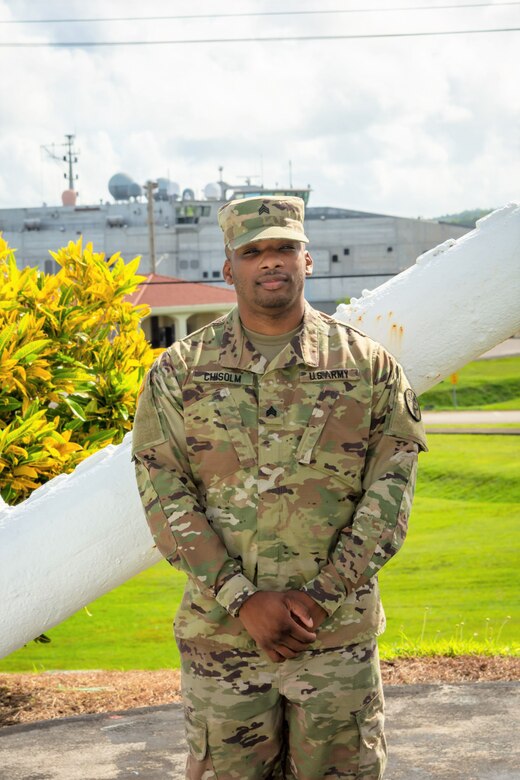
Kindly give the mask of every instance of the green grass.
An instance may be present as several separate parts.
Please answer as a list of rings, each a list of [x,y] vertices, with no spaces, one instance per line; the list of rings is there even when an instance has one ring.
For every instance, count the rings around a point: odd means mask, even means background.
[[[456,385],[457,409],[506,410],[520,409],[520,357],[507,357],[488,360],[473,361],[462,368],[458,373],[458,384]],[[453,387],[449,378],[444,380],[430,390],[422,394],[420,399],[423,410],[453,410]]]
[[[383,599],[388,618],[388,628],[381,640],[382,653],[387,657],[394,655],[465,652],[500,653],[518,652],[518,587],[520,579],[518,571],[518,522],[520,518],[520,464],[518,440],[514,437],[489,436],[484,439],[461,435],[438,435],[429,439],[430,453],[422,456],[420,474],[408,540],[399,555],[385,567],[380,577]]]
[[[137,576],[89,605],[45,634],[52,639],[50,644],[29,643],[0,662],[0,672],[13,671],[40,671],[62,669],[151,669],[178,667],[179,658],[172,630],[173,616],[182,596],[184,577],[164,561]]]
[[[389,626],[380,641],[382,656],[475,653],[518,653],[518,569],[518,522],[520,518],[520,461],[517,437],[446,435],[439,434],[429,439],[430,452],[421,456],[420,475],[408,539],[399,555],[384,568],[380,580]],[[53,669],[152,669],[178,666],[178,656],[171,629],[172,618],[182,592],[184,577],[162,562],[92,604],[47,633],[53,642],[44,645],[31,643],[0,662],[0,671],[37,671]]]

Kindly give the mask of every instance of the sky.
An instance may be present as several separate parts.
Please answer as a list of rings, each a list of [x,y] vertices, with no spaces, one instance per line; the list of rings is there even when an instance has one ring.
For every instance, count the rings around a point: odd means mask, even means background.
[[[109,200],[108,179],[117,172],[125,172],[140,184],[162,175],[200,194],[207,183],[219,179],[219,165],[227,182],[242,185],[247,177],[266,186],[312,186],[310,204],[425,218],[476,208],[492,208],[520,198],[520,31],[404,37],[403,33],[520,28],[520,3],[457,3],[450,0],[234,0],[219,3],[209,0],[65,0],[0,0],[0,208],[61,203],[64,167],[47,153],[63,156],[65,133],[75,134],[79,200],[83,205]],[[111,46],[114,41],[182,41],[157,45]],[[122,20],[126,17],[177,16],[196,15],[191,19]],[[72,46],[11,47],[4,44],[76,43]],[[315,40],[258,40],[318,36]],[[330,37],[389,35],[394,37],[336,38]],[[95,42],[104,46],[78,45]]]

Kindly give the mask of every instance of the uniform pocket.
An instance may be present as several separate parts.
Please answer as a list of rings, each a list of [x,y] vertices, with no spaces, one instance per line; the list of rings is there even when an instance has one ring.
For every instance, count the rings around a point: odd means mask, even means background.
[[[384,733],[384,715],[382,694],[378,693],[365,707],[356,714],[356,719],[358,726],[360,738],[359,763],[359,780],[380,780],[383,776],[386,763],[387,751]]]
[[[256,464],[256,453],[248,433],[242,420],[238,406],[229,389],[225,388],[218,392],[218,401],[216,405],[217,412],[226,428],[228,434],[240,463],[243,468],[250,468]]]
[[[333,481],[337,481],[352,488],[359,488],[366,450],[367,427],[366,420],[352,415],[352,402],[334,387],[324,387],[317,397],[315,405],[296,451],[296,459],[300,465],[306,465],[330,477]]]
[[[185,710],[185,725],[186,739],[190,753],[197,761],[203,761],[206,757],[208,748],[207,733],[207,725],[204,720],[195,716],[187,707]]]
[[[308,465],[312,463],[318,441],[321,437],[332,408],[339,397],[339,393],[335,391],[326,392],[323,390],[318,397],[307,426],[303,434],[296,452],[296,458],[299,463],[303,465]]]
[[[158,445],[166,441],[168,437],[163,428],[161,420],[153,397],[153,393],[150,375],[148,375],[144,382],[137,406],[132,434],[132,456],[139,452]]]
[[[186,441],[190,463],[195,478],[206,486],[213,485],[242,470],[254,467],[256,463],[256,453],[251,440],[242,420],[238,406],[229,389],[224,386],[185,409]]]

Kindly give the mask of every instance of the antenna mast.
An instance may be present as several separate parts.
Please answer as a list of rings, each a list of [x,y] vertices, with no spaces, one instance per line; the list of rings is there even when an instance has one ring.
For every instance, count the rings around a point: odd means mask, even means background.
[[[77,155],[78,153],[73,150],[74,134],[66,134],[67,141],[65,145],[67,146],[67,152],[63,159],[68,163],[68,181],[70,190],[74,190],[74,181],[78,179],[78,175],[74,175],[74,170],[73,165],[78,161]],[[67,174],[64,174],[65,178],[67,178]]]
[[[74,190],[74,184],[78,179],[78,175],[74,173],[74,166],[78,161],[78,156],[79,152],[73,149],[75,134],[66,134],[66,143],[57,146],[66,147],[66,153],[63,155],[57,154],[55,150],[56,144],[51,144],[50,146],[42,145],[42,147],[46,152],[50,158],[58,162],[64,162],[67,164],[68,172],[64,173],[64,178],[68,179],[68,185],[70,190]]]

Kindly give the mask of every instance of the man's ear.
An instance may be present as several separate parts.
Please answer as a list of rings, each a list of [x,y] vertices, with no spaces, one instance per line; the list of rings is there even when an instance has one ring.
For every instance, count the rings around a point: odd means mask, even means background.
[[[230,260],[227,256],[224,262],[222,272],[223,277],[228,285],[233,285],[233,279]]]
[[[313,270],[313,261],[312,257],[308,251],[306,251],[305,254],[305,274],[307,275],[311,275]]]

